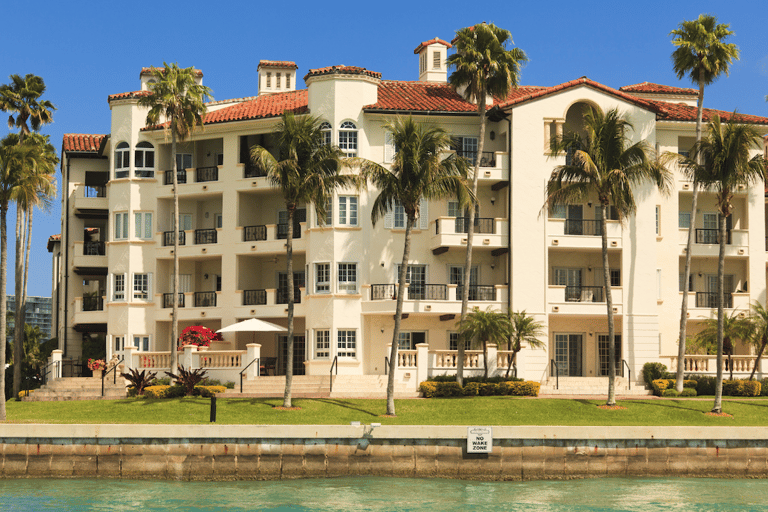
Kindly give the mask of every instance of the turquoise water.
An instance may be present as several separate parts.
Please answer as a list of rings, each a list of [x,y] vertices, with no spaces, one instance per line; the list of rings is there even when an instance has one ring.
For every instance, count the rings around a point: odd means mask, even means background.
[[[54,480],[40,479],[0,480],[0,512],[59,510],[65,511],[96,510],[122,511],[195,510],[375,511],[386,510],[411,511],[431,510],[442,512],[458,510],[501,511],[753,511],[768,509],[768,481],[758,480],[684,479],[604,479],[492,483],[449,480],[397,479],[360,477],[351,478],[265,482],[192,482],[104,480]]]

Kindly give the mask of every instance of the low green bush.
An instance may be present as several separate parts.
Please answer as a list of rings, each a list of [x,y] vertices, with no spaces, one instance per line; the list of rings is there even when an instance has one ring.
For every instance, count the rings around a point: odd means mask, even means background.
[[[758,381],[738,380],[723,381],[723,395],[728,396],[760,396],[762,384]]]
[[[455,382],[441,382],[437,383],[437,388],[438,396],[445,397],[454,397],[463,396],[462,387],[459,383],[454,381]]]
[[[422,394],[424,398],[432,398],[436,396],[437,387],[436,382],[428,380],[420,383],[419,390]]]
[[[218,393],[223,393],[227,388],[222,385],[207,385],[203,386],[199,385],[194,387],[195,396],[200,396],[204,397],[209,398]]]
[[[428,378],[427,381],[432,382],[455,382],[457,378],[453,375],[436,375],[438,376],[433,376]]]
[[[154,386],[149,386],[144,389],[144,397],[149,399],[172,398],[182,397],[185,396],[185,389],[181,386],[158,385]]]
[[[677,391],[676,389],[672,388],[668,389],[664,389],[661,396],[666,397],[677,397],[680,395]]]
[[[768,396],[768,378],[764,378],[761,382],[761,391],[760,396]]]
[[[479,396],[495,396],[501,394],[499,388],[499,384],[490,382],[486,382],[479,385]]]
[[[525,396],[538,396],[540,387],[540,383],[531,381],[509,380],[498,383],[488,382],[484,383],[474,382],[467,383],[463,388],[456,382],[437,382],[428,380],[420,384],[419,389],[425,398],[442,397],[471,396],[497,396],[502,395]]]
[[[234,389],[236,384],[234,383],[236,382],[229,381],[224,384],[227,390],[228,389]]]
[[[689,387],[684,387],[683,391],[681,392],[679,396],[682,397],[693,397],[697,396],[697,393],[695,388]]]
[[[480,384],[477,382],[472,382],[464,384],[466,385],[463,388],[463,396],[478,396],[479,392]]]
[[[664,391],[669,387],[669,381],[666,379],[656,379],[651,382],[651,386],[653,390],[655,395],[659,396],[663,396]]]
[[[644,364],[642,371],[643,379],[647,386],[651,386],[651,383],[656,380],[664,378],[667,368],[664,364],[657,362],[649,362]]]

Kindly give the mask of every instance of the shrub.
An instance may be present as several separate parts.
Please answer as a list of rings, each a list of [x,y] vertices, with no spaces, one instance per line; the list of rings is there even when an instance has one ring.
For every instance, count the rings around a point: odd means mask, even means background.
[[[437,383],[437,396],[444,397],[457,397],[463,395],[462,388],[458,383],[459,382],[443,382]]]
[[[663,378],[667,368],[664,364],[657,362],[649,362],[644,364],[642,372],[644,381],[646,385],[650,385],[653,381]]]
[[[437,388],[437,384],[433,381],[424,381],[419,385],[419,390],[425,398],[431,398],[436,396]]]
[[[178,371],[178,375],[168,372],[164,372],[170,377],[176,380],[178,384],[184,388],[187,396],[192,396],[194,393],[194,389],[205,377],[208,371],[198,368],[199,369],[189,370],[185,369],[183,365],[180,365]]]
[[[479,389],[479,396],[494,396],[499,394],[499,385],[495,383],[481,383]]]
[[[761,391],[760,395],[763,396],[768,396],[768,378],[764,378],[761,382]]]
[[[736,380],[728,380],[723,382],[723,395],[728,396],[760,396],[761,388],[761,383],[756,381]]]
[[[480,384],[477,382],[471,382],[464,385],[463,391],[463,396],[478,396],[479,392]]]
[[[513,394],[520,396],[531,396],[535,397],[538,396],[540,388],[540,383],[533,381],[521,381],[523,382],[516,383],[518,392]]]
[[[150,385],[156,376],[156,372],[150,372],[147,370],[142,370],[140,373],[137,369],[131,368],[129,373],[121,373],[122,377],[130,382],[135,389],[137,395],[142,395],[146,387]]]
[[[165,398],[166,393],[170,386],[166,385],[152,385],[154,386],[149,386],[144,389],[144,397],[151,399],[156,399]]]
[[[151,385],[155,386],[162,385],[169,386],[170,384],[171,379],[168,377],[163,377],[161,378],[155,378]]]
[[[715,395],[716,377],[712,376],[700,376],[695,376],[697,383],[696,389],[698,395]]]
[[[693,397],[697,396],[697,393],[695,388],[689,387],[684,387],[683,391],[681,392],[679,396],[682,397]]]
[[[225,386],[217,385],[211,385],[203,386],[199,385],[194,388],[195,396],[199,396],[209,398],[218,393],[223,393],[227,389]]]
[[[661,396],[666,397],[676,397],[680,396],[676,389],[672,388],[673,389],[664,389]]]
[[[436,375],[438,376],[433,376],[428,378],[427,380],[433,382],[455,382],[457,378],[453,375]]]
[[[235,382],[229,381],[224,384],[227,389],[234,389],[235,387]]]
[[[668,388],[669,382],[667,379],[658,379],[651,381],[651,385],[654,392],[657,396],[663,396],[664,391]]]

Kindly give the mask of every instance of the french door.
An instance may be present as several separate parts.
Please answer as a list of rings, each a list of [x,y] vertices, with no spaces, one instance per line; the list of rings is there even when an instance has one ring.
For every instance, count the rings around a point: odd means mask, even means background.
[[[559,376],[583,376],[583,334],[555,334],[555,359],[557,366],[557,371]]]

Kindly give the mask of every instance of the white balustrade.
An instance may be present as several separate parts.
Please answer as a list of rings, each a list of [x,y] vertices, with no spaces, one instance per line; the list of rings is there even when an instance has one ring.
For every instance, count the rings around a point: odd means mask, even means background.
[[[417,368],[417,350],[399,350],[397,355],[398,357],[398,368]]]
[[[197,355],[199,359],[199,368],[242,368],[242,361],[247,351],[242,350],[240,351],[206,351],[198,352]]]
[[[715,373],[717,370],[717,355],[685,355],[684,360],[684,371],[688,373]],[[744,355],[736,355],[731,357],[734,372],[751,372],[755,366],[756,356]],[[669,370],[673,372],[677,369],[677,356],[669,356],[670,361]],[[723,354],[723,370],[729,373],[728,362],[728,357]]]
[[[457,367],[457,350],[434,350],[429,352],[434,358],[433,368],[438,369],[448,369],[455,370]],[[482,351],[472,350],[465,350],[464,367],[466,369],[474,369],[482,367]]]
[[[169,352],[165,351],[166,352],[137,352],[136,355],[139,360],[138,369],[169,369],[171,365],[171,356]]]

